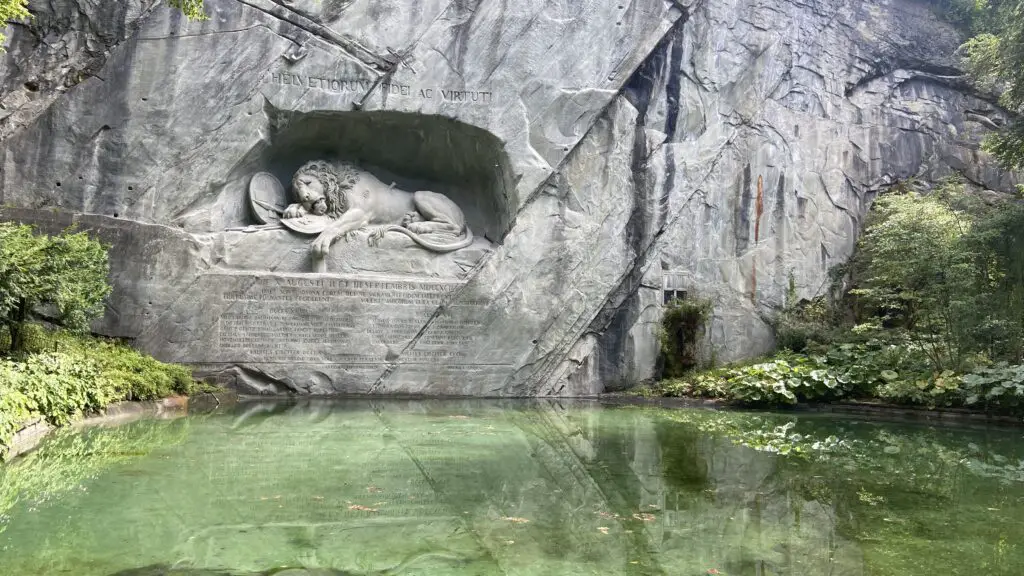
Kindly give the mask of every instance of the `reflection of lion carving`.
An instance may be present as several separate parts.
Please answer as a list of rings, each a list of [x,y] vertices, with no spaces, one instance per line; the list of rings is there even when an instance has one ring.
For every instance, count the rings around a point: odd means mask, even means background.
[[[312,161],[302,166],[293,177],[292,188],[297,202],[289,206],[283,213],[282,219],[300,218],[308,214],[329,217],[331,221],[313,243],[314,256],[321,260],[328,255],[331,244],[339,238],[347,238],[357,230],[376,225],[369,238],[371,244],[378,242],[386,232],[392,231],[404,234],[422,247],[435,252],[451,252],[465,247],[473,243],[473,235],[467,226],[461,209],[445,195],[430,191],[409,192],[386,185],[374,176],[347,163],[332,165],[324,161]],[[423,234],[446,235],[459,239],[448,244],[422,238]]]

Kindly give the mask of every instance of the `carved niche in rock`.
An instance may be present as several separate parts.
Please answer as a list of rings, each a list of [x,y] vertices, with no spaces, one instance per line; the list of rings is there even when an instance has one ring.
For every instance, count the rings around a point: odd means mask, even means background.
[[[314,272],[326,272],[326,259],[334,242],[343,238],[348,241],[355,232],[365,229],[370,231],[368,243],[375,246],[389,231],[406,235],[421,247],[434,252],[445,253],[462,249],[473,243],[474,238],[458,205],[443,194],[425,190],[410,192],[385,184],[372,174],[349,163],[315,160],[305,164],[294,174],[291,184],[292,196],[290,205],[284,187],[276,177],[266,171],[255,174],[250,181],[249,198],[254,217],[262,224],[273,226],[280,225],[301,234],[317,236],[312,245]]]

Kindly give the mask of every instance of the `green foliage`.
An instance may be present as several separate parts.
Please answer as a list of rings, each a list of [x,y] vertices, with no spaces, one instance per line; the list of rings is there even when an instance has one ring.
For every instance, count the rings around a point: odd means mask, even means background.
[[[765,362],[727,371],[726,377],[732,399],[746,405],[773,405],[794,404],[800,400],[829,400],[844,397],[849,384],[842,376],[814,358],[807,356],[793,354],[775,358]]]
[[[814,344],[824,344],[833,340],[837,330],[842,324],[841,314],[829,296],[820,296],[810,300],[799,300],[796,292],[795,279],[791,272],[784,309],[769,322],[775,332],[776,347],[800,353]]]
[[[658,383],[658,391],[665,396],[699,396],[719,398],[745,405],[771,406],[792,405],[799,401],[836,399],[845,396],[851,388],[850,381],[840,373],[832,369],[820,358],[784,351],[772,358],[755,364],[721,368]]]
[[[28,10],[28,0],[0,0],[0,22],[7,23],[21,21],[32,18],[32,14]],[[189,20],[204,20],[208,19],[204,9],[203,0],[166,0],[169,7],[180,10]],[[7,37],[0,33],[0,44],[4,43]]]
[[[662,329],[660,335],[661,349],[665,363],[664,374],[670,377],[680,376],[698,367],[701,361],[699,345],[712,310],[712,304],[709,300],[693,299],[673,299],[666,307],[662,321]]]
[[[994,34],[985,32],[973,37],[963,44],[961,50],[966,54],[965,63],[967,71],[978,86],[984,90],[994,92],[998,90],[1002,84],[1000,64],[1000,55],[1001,39]]]
[[[1024,0],[977,0],[968,17],[972,30],[977,34],[963,45],[962,50],[965,55],[965,68],[981,89],[1000,94],[1000,104],[1009,110],[1018,114],[1024,113]],[[1018,119],[1009,126],[987,138],[984,148],[991,153],[1008,169],[1024,169],[1024,124]]]
[[[1024,169],[1024,123],[1018,121],[1002,131],[991,134],[986,137],[983,143],[983,149],[996,157],[1005,168],[1012,170],[1019,170]]]
[[[857,287],[850,292],[858,298],[859,321],[890,329],[899,329],[905,342],[925,352],[933,372],[968,370],[980,354],[995,360],[1020,361],[1024,346],[1024,206],[998,199],[991,206],[964,192],[963,185],[951,181],[929,196],[910,193],[883,196],[877,201],[858,246],[854,269]]]
[[[978,20],[984,16],[987,5],[987,0],[928,0],[934,5],[939,16],[959,27],[965,30],[970,30],[974,28]]]
[[[1024,365],[997,364],[991,367],[979,367],[965,374],[958,374],[950,370],[935,372],[928,369],[927,352],[908,340],[884,341],[873,339],[863,343],[845,343],[832,346],[820,354],[797,354],[785,350],[772,357],[749,365],[726,367],[659,382],[654,390],[658,395],[710,397],[748,406],[784,406],[809,401],[830,401],[845,398],[872,397],[891,403],[934,407],[976,407],[1007,414],[1024,414]]]
[[[18,430],[33,417],[33,405],[26,395],[12,386],[12,380],[5,366],[0,363],[0,447],[6,445]]]
[[[30,17],[27,7],[28,0],[0,0],[0,18],[4,25],[9,22],[16,21],[20,21]],[[0,33],[0,45],[6,41],[6,36]]]
[[[927,334],[943,333],[955,327],[946,325],[954,294],[967,291],[970,281],[971,255],[958,249],[958,242],[970,224],[934,196],[920,196],[913,193],[881,197],[876,203],[859,244],[859,287],[852,292],[866,300],[889,326],[897,326]]]
[[[52,306],[56,313],[56,320],[69,330],[82,331],[87,329],[90,320],[102,313],[104,301],[111,291],[106,278],[109,272],[107,248],[83,232],[75,233],[69,230],[55,237],[33,234],[32,227],[10,223],[0,223],[0,326],[5,326],[10,337],[12,350],[19,350],[24,346],[22,331],[32,311],[42,306]]]
[[[98,411],[110,403],[125,400],[151,400],[176,394],[192,394],[198,389],[187,367],[162,363],[122,344],[57,331],[50,332],[34,327],[30,330],[29,347],[31,353],[0,361],[0,445],[4,445],[25,422],[36,417],[44,417],[51,425],[60,426],[81,415]]]
[[[166,0],[168,5],[179,10],[188,18],[192,20],[204,20],[208,19],[204,9],[203,0]]]
[[[1024,399],[1024,366],[1002,363],[990,368],[978,368],[962,376],[950,370],[931,371],[928,350],[901,332],[885,332],[886,339],[870,338],[862,342],[835,343],[827,347],[816,346],[805,354],[783,350],[772,357],[749,364],[726,367],[659,382],[653,390],[657,395],[709,397],[749,406],[784,406],[809,401],[831,401],[846,398],[878,398],[891,403],[938,407],[977,406],[1012,414],[1024,413],[1019,401]]]
[[[964,404],[968,406],[983,405],[987,408],[1010,412],[1019,412],[1024,401],[1024,365],[1009,365],[1005,363],[1000,363],[992,367],[978,368],[960,378],[962,386],[961,392],[964,396]]]
[[[798,302],[792,277],[785,307],[773,323],[781,353],[755,363],[687,374],[658,383],[652,392],[663,395],[711,397],[748,405],[787,405],[802,401],[826,401],[844,398],[878,398],[890,403],[940,407],[974,406],[1012,414],[1024,413],[1018,403],[1024,390],[1017,369],[1024,364],[1024,205],[1008,196],[968,194],[958,182],[950,181],[926,196],[900,185],[877,201],[860,241],[855,259],[833,276],[847,278],[855,285],[845,303],[851,304],[857,325],[843,330],[843,312],[831,297]],[[830,297],[840,292],[833,286]]]

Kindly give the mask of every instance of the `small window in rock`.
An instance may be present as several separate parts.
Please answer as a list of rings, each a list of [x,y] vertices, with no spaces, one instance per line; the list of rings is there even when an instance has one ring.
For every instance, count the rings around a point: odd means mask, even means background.
[[[687,292],[684,290],[664,290],[663,299],[664,297],[664,304],[669,304],[673,300],[685,300],[687,296]]]

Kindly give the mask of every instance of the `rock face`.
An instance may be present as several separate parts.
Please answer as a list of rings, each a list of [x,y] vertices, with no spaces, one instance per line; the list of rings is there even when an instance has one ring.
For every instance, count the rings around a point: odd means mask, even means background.
[[[706,346],[721,361],[755,355],[773,345],[766,317],[781,304],[791,280],[801,296],[812,297],[826,286],[829,269],[850,256],[863,217],[876,193],[898,180],[916,177],[927,183],[957,172],[983,188],[1011,191],[1018,178],[995,169],[977,149],[985,131],[1007,120],[1005,113],[964,81],[952,55],[961,38],[921,0],[641,0],[637,2],[454,0],[206,0],[209,21],[190,22],[158,2],[57,0],[40,7],[31,25],[13,25],[3,63],[1,216],[53,230],[75,222],[111,242],[115,293],[96,331],[133,340],[162,359],[193,364],[198,372],[250,392],[586,395],[655,375],[658,329],[665,293],[711,298],[715,308]],[[283,226],[278,212],[301,201],[291,183],[297,168],[314,159],[356,167],[348,202],[377,208],[321,218],[338,240],[323,257],[324,237]],[[474,237],[466,247],[450,252],[425,249],[402,231],[446,221],[412,194],[426,189],[456,204]],[[251,191],[257,172],[280,182],[279,197]],[[390,214],[376,198],[395,193],[414,222]]]

